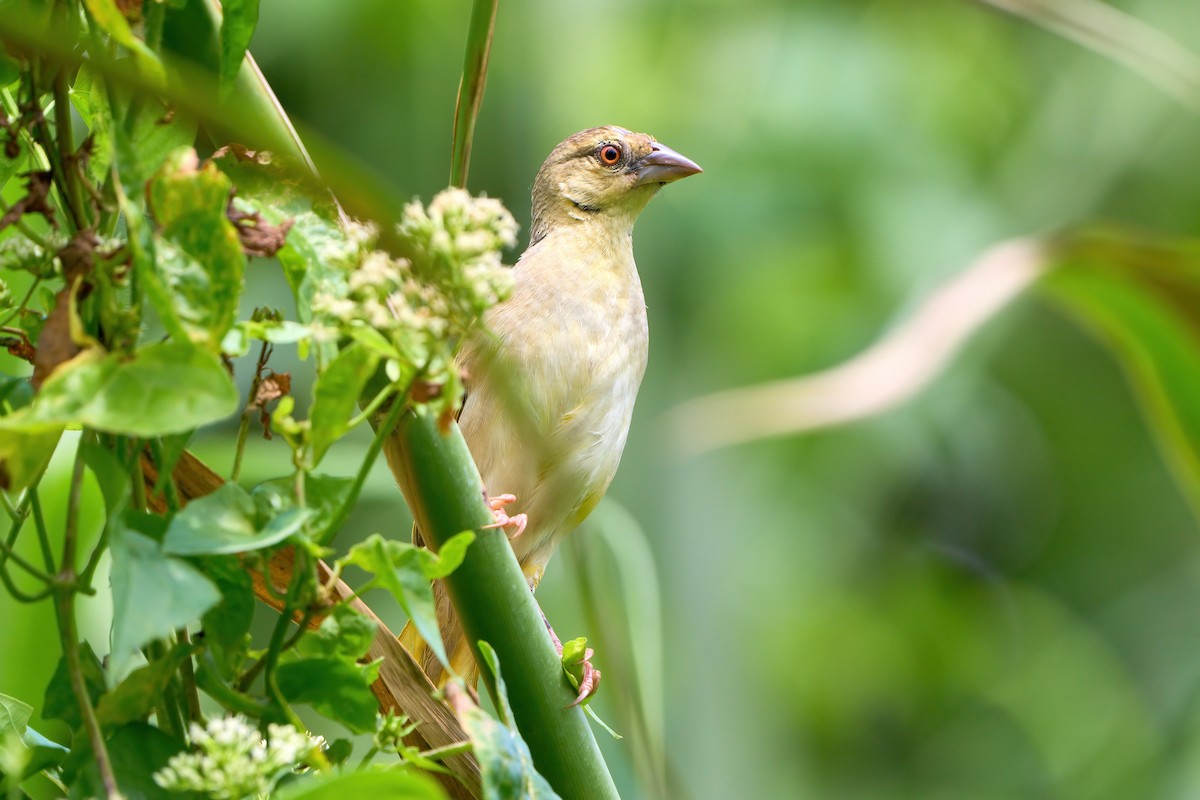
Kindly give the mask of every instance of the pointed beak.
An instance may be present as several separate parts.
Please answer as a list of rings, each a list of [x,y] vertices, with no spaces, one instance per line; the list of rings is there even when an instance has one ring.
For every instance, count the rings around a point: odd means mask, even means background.
[[[652,152],[633,163],[637,176],[635,187],[651,184],[666,184],[703,171],[699,165],[668,147],[657,142],[652,145]]]

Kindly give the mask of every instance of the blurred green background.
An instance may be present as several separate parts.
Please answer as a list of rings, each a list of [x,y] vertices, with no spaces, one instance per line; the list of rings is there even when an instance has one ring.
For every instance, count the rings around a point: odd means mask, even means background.
[[[624,704],[639,675],[651,719],[665,710],[665,747],[677,795],[692,798],[1184,798],[1200,796],[1200,535],[1155,446],[1124,378],[1108,351],[1035,293],[1003,312],[920,398],[879,418],[829,431],[684,457],[668,434],[666,413],[679,403],[709,391],[813,372],[852,357],[908,314],[933,289],[997,240],[1096,219],[1183,236],[1200,235],[1200,121],[1130,70],[1032,24],[966,0],[727,0],[582,2],[501,3],[470,179],[471,190],[502,198],[527,227],[529,186],[540,162],[557,142],[577,129],[610,123],[648,132],[703,165],[705,174],[666,189],[641,219],[634,242],[650,312],[652,356],[621,470],[581,549],[595,558],[616,541],[633,591],[600,572],[593,625],[579,598],[583,576],[560,553],[538,595],[562,636],[590,635],[607,682],[596,703],[601,715],[629,734]],[[295,120],[340,146],[403,196],[432,197],[448,178],[452,117],[469,9],[463,2],[264,0],[252,52]],[[38,699],[58,648],[45,649],[52,618],[12,614],[12,600],[0,596],[0,692]],[[346,537],[382,532],[407,537],[407,513],[385,470],[377,470]],[[1200,4],[1175,0],[1112,3],[1200,51]],[[633,737],[603,744],[626,797],[656,797],[660,791],[636,780],[634,765],[651,744]],[[245,306],[290,304],[285,284],[268,262],[257,262]],[[244,477],[253,481],[286,471],[284,446],[255,441]],[[227,469],[233,426],[207,433],[197,447],[218,469]],[[655,558],[656,587],[637,577],[640,535]],[[625,662],[628,645],[603,631],[631,620],[636,668]],[[103,644],[107,636],[103,599],[94,604],[88,635]],[[357,458],[352,441],[323,466],[350,473]],[[398,629],[401,614],[382,595],[368,600]]]

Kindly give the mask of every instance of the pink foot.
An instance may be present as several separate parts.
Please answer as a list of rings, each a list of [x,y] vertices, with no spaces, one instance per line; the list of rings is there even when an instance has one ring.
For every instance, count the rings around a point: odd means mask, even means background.
[[[602,673],[592,665],[590,660],[594,654],[594,650],[590,647],[585,649],[576,659],[568,663],[564,659],[564,666],[578,681],[578,696],[567,708],[578,706],[597,692]],[[543,615],[546,626],[558,654],[562,659],[564,654],[564,646]],[[574,642],[582,643],[582,639]]]
[[[487,497],[487,502],[493,513],[496,522],[482,527],[486,529],[500,528],[504,529],[515,528],[508,538],[513,541],[520,536],[527,526],[528,518],[526,514],[522,513],[510,517],[504,510],[504,506],[516,501],[516,496],[512,494],[504,494],[494,497]]]

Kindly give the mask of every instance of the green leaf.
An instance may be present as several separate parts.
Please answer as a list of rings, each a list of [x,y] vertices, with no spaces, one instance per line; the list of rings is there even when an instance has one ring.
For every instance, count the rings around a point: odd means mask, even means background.
[[[223,15],[220,33],[221,49],[219,81],[221,94],[226,95],[233,87],[258,22],[259,10],[259,0],[226,0],[222,4]]]
[[[42,706],[42,714],[45,719],[61,719],[73,728],[78,728],[82,723],[82,717],[71,684],[70,676],[64,657],[60,659],[46,690]],[[95,703],[107,688],[103,668],[91,647],[86,641],[80,644],[80,661],[84,683],[91,701]]]
[[[1200,515],[1200,384],[1195,377],[1200,374],[1200,247],[1194,244],[1148,243],[1127,237],[1091,235],[1066,244],[1061,265],[1043,285],[1107,343],[1126,371],[1167,462],[1194,509]]]
[[[176,647],[166,656],[133,671],[113,689],[102,696],[96,706],[97,719],[104,728],[111,728],[146,718],[169,685],[171,678],[184,660],[190,657],[190,647],[180,645]]]
[[[310,413],[312,457],[312,466],[317,465],[329,447],[349,429],[349,421],[354,416],[363,388],[374,373],[379,360],[378,354],[356,342],[344,348],[319,377],[313,389],[314,398]]]
[[[31,706],[13,697],[0,693],[0,741],[7,733],[12,732],[20,735],[24,733],[33,710]]]
[[[129,473],[113,451],[91,438],[84,438],[80,445],[85,462],[96,480],[105,503],[108,518],[118,517],[123,511],[128,501]]]
[[[312,780],[298,781],[274,793],[274,800],[343,800],[347,798],[386,798],[390,800],[443,800],[448,796],[430,778],[415,772],[398,768],[385,769],[371,768],[325,776]]]
[[[278,164],[263,164],[256,158],[230,150],[215,161],[238,187],[238,201],[259,214],[269,223],[275,226],[289,220],[292,224],[287,236],[287,245],[276,254],[295,297],[297,318],[303,323],[312,321],[312,298],[318,290],[340,296],[346,287],[346,266],[358,257],[361,245],[348,235],[338,220],[336,209],[328,198],[315,197],[296,184]]]
[[[209,555],[242,553],[269,547],[279,543],[300,532],[308,519],[314,515],[312,510],[295,508],[285,510],[270,519],[260,528],[258,524],[256,504],[249,494],[235,483],[226,483],[214,492],[190,503],[172,519],[163,542],[164,552],[176,555]]]
[[[370,688],[378,673],[378,663],[362,666],[339,658],[319,657],[304,659],[279,665],[275,674],[276,683],[284,696],[290,703],[305,703],[324,716],[342,724],[355,733],[374,732],[378,703]]]
[[[204,573],[217,584],[222,600],[202,617],[206,645],[215,652],[216,660],[225,678],[230,678],[240,669],[249,649],[250,643],[249,633],[253,618],[255,600],[252,579],[241,561],[234,556],[204,559]]]
[[[153,782],[153,774],[165,766],[170,758],[184,749],[184,744],[155,727],[142,723],[134,723],[118,728],[105,744],[122,796],[126,800],[184,800],[201,797],[197,793],[187,792],[182,793],[167,791]],[[107,796],[89,748],[82,752],[87,758],[71,786],[71,799],[96,798]]]
[[[180,432],[214,422],[235,412],[238,401],[237,391],[229,375],[216,355],[185,342],[162,342],[143,348],[129,360],[91,348],[58,368],[45,383],[31,406],[0,418],[0,430],[47,434],[66,425],[83,425],[103,431],[147,437]],[[0,435],[0,455],[5,439]]]
[[[305,478],[305,492],[306,508],[313,514],[305,521],[306,534],[314,538],[324,533],[341,509],[354,483],[354,479],[313,473]],[[260,517],[270,513],[280,513],[284,510],[296,507],[294,478],[289,476],[264,482],[255,487],[252,492]],[[325,544],[319,540],[317,544]]]
[[[298,651],[305,656],[334,657],[353,662],[365,656],[375,636],[378,626],[375,621],[355,611],[347,605],[342,604],[335,607],[330,615],[324,619],[318,629],[301,639],[298,646]]]
[[[234,322],[242,290],[246,259],[235,227],[226,214],[233,184],[211,161],[195,166],[196,155],[189,147],[173,153],[148,187],[150,205],[161,230],[155,245],[157,269],[174,305],[174,311],[192,338],[205,340],[216,350]]]
[[[485,665],[494,674],[496,689],[495,698],[497,711],[503,723],[493,718],[474,704],[460,706],[457,711],[460,722],[474,745],[474,751],[481,768],[484,800],[506,800],[510,798],[529,798],[533,800],[548,800],[559,797],[534,767],[529,749],[511,722],[512,716],[506,689],[495,653],[488,643],[481,641],[478,646]]]
[[[84,4],[96,24],[120,44],[132,51],[141,71],[152,80],[161,81],[165,80],[165,73],[161,62],[156,54],[142,41],[135,37],[128,23],[113,0],[84,0]]]
[[[185,561],[166,555],[155,540],[139,531],[163,525],[161,518],[145,515],[127,515],[125,524],[115,526],[111,542],[112,562],[110,578],[113,594],[112,671],[119,676],[143,646],[197,620],[221,599],[218,590],[211,581]]]
[[[61,437],[63,426],[52,426],[32,431],[3,428],[3,420],[7,418],[0,418],[0,489],[16,493],[28,488],[46,469]]]
[[[451,538],[442,550],[449,550],[449,558],[443,559],[423,548],[416,547],[409,543],[386,539],[378,534],[373,534],[362,542],[353,546],[345,557],[337,561],[335,569],[340,570],[344,565],[353,564],[375,576],[373,583],[385,588],[395,597],[419,633],[442,663],[448,667],[448,662],[439,630],[432,588],[430,581],[447,575],[461,560],[467,545],[474,540],[474,533],[468,531]]]

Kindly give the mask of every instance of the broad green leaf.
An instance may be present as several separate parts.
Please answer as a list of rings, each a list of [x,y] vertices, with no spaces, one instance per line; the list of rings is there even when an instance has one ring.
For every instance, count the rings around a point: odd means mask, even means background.
[[[320,657],[308,658],[278,665],[275,675],[276,683],[288,702],[307,704],[324,716],[342,724],[355,733],[374,732],[378,703],[370,688],[378,673],[378,663],[358,665],[340,658]]]
[[[1193,245],[1157,245],[1114,237],[1092,237],[1067,247],[1064,262],[1043,285],[1107,343],[1124,367],[1168,463],[1196,512],[1200,513],[1200,369],[1200,247]]]
[[[409,543],[386,539],[378,534],[373,534],[362,542],[353,546],[344,558],[338,560],[336,568],[340,569],[345,565],[352,564],[376,576],[372,582],[388,590],[399,603],[429,647],[444,665],[448,663],[438,625],[431,580],[449,575],[448,563],[457,566],[467,545],[475,538],[473,532],[463,532],[448,540],[442,550],[449,550],[451,558],[444,561],[428,550],[416,547]]]
[[[363,388],[374,373],[380,357],[373,351],[355,342],[343,349],[318,378],[313,390],[314,398],[310,413],[310,438],[312,449],[312,465],[316,466],[331,445],[349,429],[349,421],[356,411]]]
[[[274,800],[344,800],[348,798],[386,798],[390,800],[444,800],[448,795],[429,778],[414,771],[394,767],[390,769],[372,768],[320,777],[315,780],[298,781],[274,793]]]
[[[164,553],[177,555],[207,555],[230,554],[252,551],[275,545],[300,532],[306,521],[316,512],[306,509],[293,508],[285,510],[272,517],[260,529],[255,502],[247,492],[235,483],[227,483],[214,492],[190,503],[172,519],[163,542]]]
[[[20,735],[24,733],[33,711],[33,707],[11,696],[0,693],[0,739],[10,732]]]
[[[127,515],[126,524],[115,526],[111,540],[112,562],[110,577],[113,596],[112,671],[120,675],[143,646],[197,620],[220,600],[220,593],[211,581],[185,561],[166,555],[154,539],[140,532],[162,524],[162,519],[148,515]]]
[[[220,33],[221,49],[219,81],[221,94],[227,94],[232,88],[238,75],[258,21],[259,11],[259,0],[226,0],[222,4],[223,15]]]
[[[235,226],[226,215],[232,188],[230,180],[211,161],[196,166],[195,152],[185,147],[169,157],[160,172],[149,184],[149,203],[161,232],[155,244],[156,267],[173,302],[175,313],[193,338],[206,340],[213,349],[217,348],[234,321],[242,290],[246,261]]]
[[[474,704],[457,709],[459,720],[474,745],[474,751],[481,768],[484,800],[506,800],[513,798],[536,800],[548,800],[559,797],[535,768],[528,747],[511,722],[512,718],[506,688],[495,653],[489,644],[481,641],[479,647],[485,668],[490,669],[495,678],[496,692],[495,696],[497,712],[503,722],[496,720]]]
[[[153,780],[153,774],[164,767],[172,756],[185,749],[184,744],[155,727],[142,723],[132,723],[117,729],[107,741],[106,746],[122,796],[127,800],[187,800],[201,797],[195,793],[177,793],[159,787]],[[86,759],[71,786],[71,799],[106,797],[95,762],[85,743],[82,753]]]
[[[46,688],[42,706],[42,716],[48,719],[60,719],[75,729],[82,724],[82,717],[72,686],[65,659],[61,658]],[[80,659],[84,683],[91,701],[95,703],[106,689],[106,684],[103,667],[93,651],[89,643],[85,641],[80,644]]]
[[[185,342],[164,342],[148,346],[126,360],[115,354],[103,354],[93,347],[60,366],[46,382],[32,405],[0,419],[0,430],[46,433],[67,425],[84,425],[103,431],[149,437],[189,430],[228,416],[237,409],[238,395],[229,375],[216,355]]]

